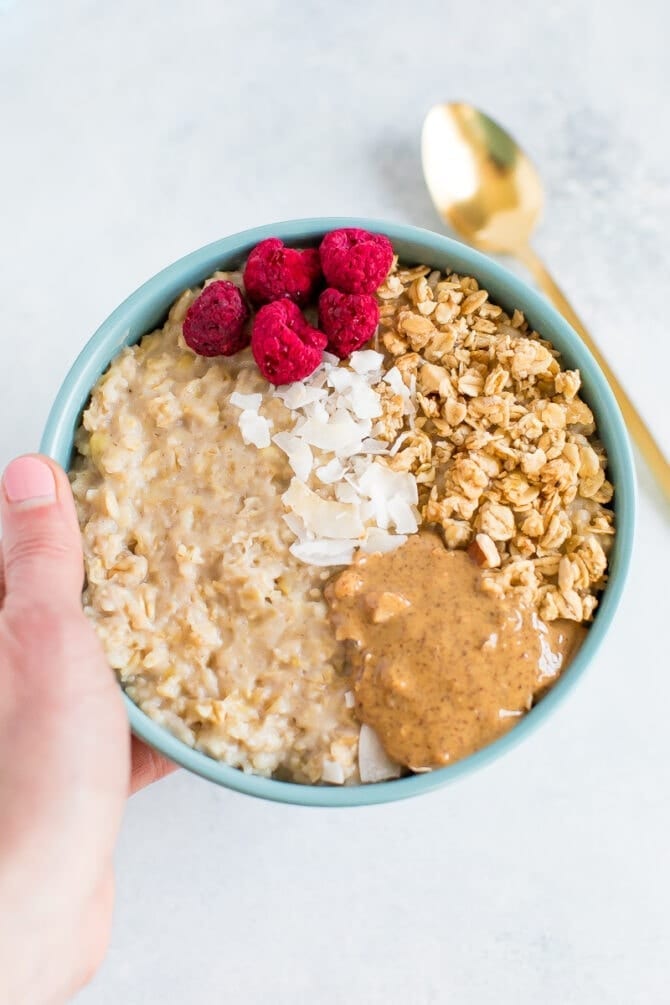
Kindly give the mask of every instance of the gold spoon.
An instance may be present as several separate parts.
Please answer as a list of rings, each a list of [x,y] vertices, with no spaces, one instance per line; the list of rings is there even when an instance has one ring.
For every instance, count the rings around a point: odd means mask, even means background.
[[[536,169],[512,137],[488,116],[467,103],[448,103],[434,106],[425,118],[422,135],[422,157],[425,180],[438,213],[467,242],[483,250],[514,255],[526,265],[545,294],[579,334],[604,373],[617,399],[629,431],[670,501],[670,465],[638,412],[570,304],[530,246],[530,236],[539,219],[544,201],[543,187]]]

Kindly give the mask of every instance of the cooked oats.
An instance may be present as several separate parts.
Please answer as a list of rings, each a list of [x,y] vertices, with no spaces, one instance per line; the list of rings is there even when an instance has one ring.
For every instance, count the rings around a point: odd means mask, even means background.
[[[145,712],[185,742],[242,770],[305,782],[357,780],[358,723],[345,698],[348,686],[323,597],[323,570],[301,562],[289,552],[294,537],[284,520],[283,497],[293,474],[277,445],[260,450],[244,444],[238,424],[239,407],[230,402],[231,394],[263,394],[262,411],[277,432],[288,424],[290,414],[278,400],[268,398],[267,386],[247,351],[229,360],[200,358],[184,347],[180,324],[194,293],[179,299],[163,329],[122,352],[95,387],[75,442],[79,453],[70,475],[83,533],[87,579],[83,604],[126,691]]]

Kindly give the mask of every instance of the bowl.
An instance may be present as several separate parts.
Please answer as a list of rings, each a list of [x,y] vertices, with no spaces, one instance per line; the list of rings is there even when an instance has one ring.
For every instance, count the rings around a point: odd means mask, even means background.
[[[636,502],[634,467],[629,439],[617,403],[595,360],[569,325],[543,297],[491,259],[470,248],[438,234],[403,224],[360,218],[315,218],[281,222],[245,231],[217,241],[187,255],[148,280],[106,319],[80,353],[62,384],[49,415],[40,448],[67,469],[71,461],[74,434],[94,383],[121,349],[163,323],[170,305],[184,289],[200,283],[217,269],[234,269],[260,240],[276,235],[289,244],[315,244],[327,231],[341,227],[358,227],[388,235],[401,259],[474,275],[502,307],[522,309],[532,325],[561,352],[566,366],[581,369],[584,397],[593,411],[609,460],[608,476],[615,486],[616,535],[610,558],[610,577],[588,635],[576,658],[552,688],[509,733],[454,765],[391,781],[343,787],[290,783],[248,774],[217,761],[183,743],[144,714],[124,693],[131,729],[141,739],[181,766],[211,781],[249,795],[292,804],[335,807],[375,804],[425,793],[460,778],[490,763],[534,731],[561,703],[596,656],[619,606],[630,564],[633,542]]]

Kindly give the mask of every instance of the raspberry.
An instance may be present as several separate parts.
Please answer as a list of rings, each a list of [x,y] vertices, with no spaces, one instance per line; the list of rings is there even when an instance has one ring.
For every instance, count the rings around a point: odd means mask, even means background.
[[[183,323],[183,333],[185,342],[193,351],[202,356],[210,357],[219,355],[232,356],[249,343],[249,335],[244,326],[250,313],[239,289],[230,281],[215,281],[206,286],[189,308]]]
[[[328,284],[346,293],[371,294],[380,286],[390,270],[393,258],[393,249],[390,241],[383,235],[373,234],[361,229],[350,228],[332,231],[325,235],[320,246],[321,265]]]
[[[244,271],[244,283],[248,297],[255,304],[262,304],[285,298],[300,304],[306,303],[314,294],[321,278],[320,256],[316,249],[299,250],[285,247],[279,238],[268,238],[257,245],[250,253]]]
[[[298,306],[289,300],[284,299],[265,305],[258,310],[253,323],[251,342],[253,356],[261,372],[268,380],[277,385],[304,379],[311,374],[322,360],[327,337],[320,331],[311,327],[303,316]]]
[[[375,296],[368,294],[347,294],[329,287],[319,296],[319,324],[328,339],[327,348],[341,358],[345,358],[358,349],[373,337],[379,320],[379,310]]]

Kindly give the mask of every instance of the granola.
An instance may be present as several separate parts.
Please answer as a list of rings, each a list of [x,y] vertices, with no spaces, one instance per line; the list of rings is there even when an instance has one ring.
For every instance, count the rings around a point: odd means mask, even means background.
[[[534,607],[544,620],[590,621],[606,581],[607,555],[614,530],[613,487],[606,477],[607,457],[596,435],[593,413],[579,395],[581,379],[577,370],[561,370],[558,350],[532,330],[519,309],[508,315],[472,277],[441,273],[426,266],[407,269],[396,265],[377,295],[381,301],[379,343],[393,359],[406,385],[416,390],[417,417],[402,416],[397,394],[382,393],[383,412],[376,435],[390,442],[402,439],[401,448],[385,462],[395,470],[412,472],[417,478],[421,515],[426,525],[438,525],[448,548],[466,548],[484,569],[483,588],[500,597],[515,594],[519,602]]]

